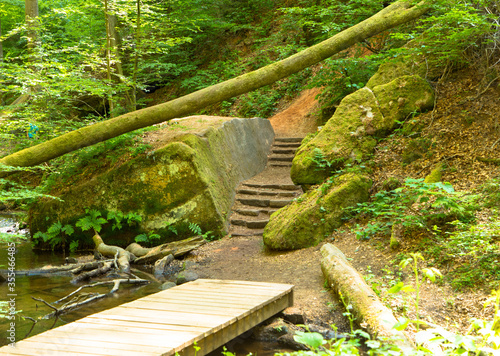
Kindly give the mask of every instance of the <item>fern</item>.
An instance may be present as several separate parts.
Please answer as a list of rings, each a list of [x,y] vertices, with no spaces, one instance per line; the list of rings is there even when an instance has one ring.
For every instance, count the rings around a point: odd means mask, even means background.
[[[82,231],[86,231],[92,229],[92,227],[95,231],[100,232],[102,228],[102,225],[107,223],[108,221],[102,217],[100,212],[96,210],[87,210],[87,215],[82,218],[78,220],[75,226],[80,228]]]
[[[189,223],[188,227],[191,232],[196,235],[200,235],[202,234],[202,230],[200,226],[199,225],[195,223],[189,222]]]

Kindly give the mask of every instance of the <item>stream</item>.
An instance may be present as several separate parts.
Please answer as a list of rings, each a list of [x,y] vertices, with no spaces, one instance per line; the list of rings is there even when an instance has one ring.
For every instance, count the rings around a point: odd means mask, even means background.
[[[41,302],[34,300],[30,297],[40,298],[51,303],[75,290],[78,286],[70,283],[71,276],[58,276],[50,275],[16,275],[14,286],[0,282],[0,347],[11,343],[8,341],[10,325],[14,320],[10,320],[9,300],[15,303],[15,341],[24,339],[33,326],[33,322],[22,317],[28,317],[38,320],[29,336],[35,335],[51,328],[71,322],[91,314],[115,307],[119,305],[159,291],[160,284],[156,282],[137,287],[123,286],[111,297],[102,299],[90,305],[73,311],[63,316],[54,324],[54,319],[46,320],[40,318],[53,311]],[[59,265],[64,264],[65,256],[47,251],[33,251],[30,241],[23,241],[18,239],[15,245],[15,269],[19,271],[38,268],[48,265]],[[240,337],[227,344],[227,349],[239,355],[246,355],[250,353],[261,356],[270,356],[277,352],[283,351],[277,343],[258,342],[251,339]],[[16,215],[0,214],[0,232],[18,235],[28,235],[27,230],[17,230]],[[0,269],[6,271],[9,267],[9,248],[10,244],[1,240],[0,245]],[[110,287],[104,287],[100,289],[96,288],[92,291],[101,292],[108,292]],[[221,348],[211,353],[212,356],[220,355]]]

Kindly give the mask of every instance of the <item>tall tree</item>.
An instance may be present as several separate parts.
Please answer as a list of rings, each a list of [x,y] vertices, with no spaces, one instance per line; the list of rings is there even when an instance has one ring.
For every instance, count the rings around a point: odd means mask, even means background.
[[[433,0],[424,0],[414,5],[414,1],[406,0],[400,0],[387,7],[368,19],[339,33],[331,38],[304,50],[290,57],[254,71],[159,105],[136,111],[105,121],[73,131],[43,143],[20,151],[0,159],[0,163],[11,166],[30,166],[39,164],[60,156],[66,153],[104,141],[122,134],[188,114],[210,105],[245,93],[273,83],[292,74],[296,73],[333,55],[357,43],[403,23],[414,20],[429,10]]]
[[[38,4],[38,0],[25,0],[25,21],[27,30],[28,48],[28,52],[32,55],[34,50],[37,45],[38,39],[39,38],[38,34],[39,24],[38,19],[39,13]]]

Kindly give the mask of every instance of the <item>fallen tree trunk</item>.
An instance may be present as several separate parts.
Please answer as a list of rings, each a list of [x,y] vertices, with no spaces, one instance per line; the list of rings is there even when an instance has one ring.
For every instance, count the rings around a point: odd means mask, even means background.
[[[356,318],[359,325],[366,329],[369,334],[375,337],[391,338],[395,338],[395,343],[404,348],[413,348],[412,342],[407,338],[405,334],[393,328],[397,321],[391,310],[384,306],[375,293],[365,282],[363,278],[347,260],[343,253],[337,248],[330,244],[325,244],[321,249],[322,258],[321,264],[322,271],[330,286],[346,300],[352,307],[353,313]]]
[[[390,5],[368,19],[339,33],[331,38],[287,58],[257,70],[206,88],[162,104],[129,113],[70,132],[35,146],[20,151],[0,159],[0,163],[11,166],[31,166],[39,164],[73,151],[104,141],[122,134],[169,120],[177,117],[181,117],[211,105],[254,90],[277,81],[298,72],[327,58],[355,44],[396,26],[416,19],[429,10],[433,0],[423,0],[413,7],[413,1],[401,0]],[[0,173],[1,178],[9,173]]]
[[[174,254],[174,257],[179,257],[197,248],[206,243],[202,236],[197,236],[179,241],[175,241],[151,248],[145,248],[136,243],[131,244],[125,249],[128,251],[139,257],[133,261],[134,264],[150,264],[170,254]]]

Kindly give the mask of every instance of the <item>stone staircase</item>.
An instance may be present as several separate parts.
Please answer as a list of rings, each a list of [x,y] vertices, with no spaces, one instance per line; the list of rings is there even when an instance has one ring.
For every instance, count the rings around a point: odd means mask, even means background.
[[[254,236],[262,235],[264,228],[269,221],[270,215],[280,208],[288,204],[294,199],[302,194],[302,189],[298,186],[294,185],[290,178],[290,169],[295,151],[300,145],[302,138],[280,138],[276,138],[271,150],[265,170],[258,175],[247,180],[241,183],[236,191],[235,201],[230,218],[229,233],[232,236]]]
[[[284,138],[276,137],[271,149],[271,153],[268,158],[268,166],[277,167],[291,167],[294,156],[296,151],[301,144],[302,138]]]

